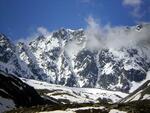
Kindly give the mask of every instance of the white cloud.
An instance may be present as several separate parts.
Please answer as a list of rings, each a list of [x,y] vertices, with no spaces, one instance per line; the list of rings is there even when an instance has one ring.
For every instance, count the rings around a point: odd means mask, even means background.
[[[132,12],[131,13],[134,17],[141,18],[143,16],[141,12],[140,12],[142,1],[143,0],[123,0],[123,5],[125,6],[129,6],[133,8]]]
[[[102,42],[103,38],[102,40],[103,35],[102,37],[103,34],[103,30],[98,23],[97,24],[93,17],[89,16],[87,20],[86,18],[86,20],[88,24],[87,28],[86,28],[85,32],[87,39],[86,47],[92,49],[96,49],[101,47],[99,46],[103,46],[103,40]]]
[[[44,27],[38,27],[37,29],[38,33],[40,33],[42,35],[48,35],[49,34],[48,30]]]
[[[74,40],[70,42],[65,46],[64,50],[65,48],[65,51],[70,58],[73,59],[74,59],[74,58],[78,53],[80,51],[84,48],[84,43],[80,44],[79,45],[77,40]]]
[[[144,26],[141,30],[138,31],[135,26],[128,28],[125,26],[119,26],[113,27],[109,24],[103,26],[92,17],[90,15],[86,20],[88,25],[87,26],[86,30],[85,28],[85,33],[86,37],[85,42],[79,45],[77,40],[75,40],[71,42],[65,47],[66,52],[72,54],[72,52],[75,52],[74,56],[79,51],[85,46],[85,47],[93,50],[97,49],[110,48],[119,49],[123,47],[129,46],[142,45],[150,47],[150,24],[148,23],[144,23],[143,22]],[[28,43],[35,39],[40,35],[42,34],[45,35],[49,35],[50,33],[47,29],[43,27],[39,27],[36,32],[30,35],[29,37],[20,39],[18,40],[22,42]]]
[[[34,33],[29,36],[25,38],[21,38],[17,40],[17,44],[19,42],[24,42],[22,43],[28,44],[39,36],[38,33]]]
[[[39,27],[35,30],[37,31],[33,33],[29,36],[25,38],[21,38],[16,41],[19,42],[23,42],[27,44],[34,40],[39,36],[42,35],[46,36],[50,34],[50,32],[44,27]]]
[[[150,25],[145,25],[142,29],[138,30],[137,30],[135,26],[128,28],[126,26],[122,26],[112,27],[112,26],[108,24],[109,25],[102,26],[96,23],[96,21],[91,17],[90,16],[87,20],[88,24],[86,31],[87,39],[87,43],[86,47],[91,49],[95,49],[110,48],[119,49],[123,47],[132,46],[140,45],[145,46],[146,46],[150,47]]]
[[[118,48],[118,49],[122,47],[134,46],[138,45],[142,45],[142,46],[147,45],[149,46],[150,36],[149,38],[150,34],[150,26],[144,27],[140,30],[139,31],[135,28],[137,27],[126,28],[125,26],[120,26],[122,27],[109,27],[106,35],[106,46],[109,47],[114,48]],[[144,45],[143,44],[144,42]]]

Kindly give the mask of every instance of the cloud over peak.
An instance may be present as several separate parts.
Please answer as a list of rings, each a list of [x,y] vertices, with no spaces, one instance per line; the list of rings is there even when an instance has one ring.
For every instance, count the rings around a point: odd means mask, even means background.
[[[150,23],[143,23],[143,25],[127,27],[128,26],[111,26],[111,24],[102,25],[98,22],[91,16],[90,16],[86,19],[87,25],[87,26],[85,30],[85,41],[79,48],[79,45],[76,40],[71,42],[70,43],[66,48],[67,51],[72,51],[70,52],[76,51],[78,52],[84,46],[89,49],[94,50],[98,50],[106,48],[106,49],[108,48],[119,49],[123,47],[128,47],[132,46],[133,47],[139,45],[146,46],[150,48]],[[49,34],[52,33],[45,28],[43,27],[38,27],[36,32],[24,39],[20,39],[19,41],[28,43],[35,39],[41,34],[45,36],[51,35]],[[71,49],[72,47],[73,49],[73,50]]]
[[[146,46],[150,47],[149,45],[150,43],[150,24],[145,24],[137,26],[125,27],[127,26],[120,26],[112,27],[112,26],[108,24],[104,26],[99,25],[94,19],[95,18],[90,17],[87,19],[88,25],[86,30],[87,42],[87,47],[92,49],[98,48],[96,49],[108,48],[121,49],[119,48],[125,47],[134,46],[132,47],[139,45]]]
[[[36,31],[31,34],[27,37],[25,38],[21,38],[16,41],[19,42],[23,42],[27,44],[28,44],[32,41],[36,39],[37,37],[41,35],[48,36],[50,33],[47,28],[46,28],[42,26],[41,26],[37,28]]]
[[[41,34],[42,35],[48,35],[49,34],[48,30],[44,27],[40,26],[42,27],[38,27],[37,30],[37,32]]]

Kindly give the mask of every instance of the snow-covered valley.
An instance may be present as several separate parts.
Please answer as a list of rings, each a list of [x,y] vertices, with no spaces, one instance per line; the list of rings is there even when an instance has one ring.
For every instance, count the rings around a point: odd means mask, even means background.
[[[63,100],[67,102],[66,104],[69,103],[98,103],[102,101],[106,103],[109,102],[109,103],[113,103],[117,102],[121,99],[127,96],[128,94],[117,91],[109,91],[96,88],[83,88],[69,87],[57,85],[51,84],[48,83],[35,80],[21,78],[24,82],[33,87],[38,91],[43,91],[43,94],[47,96],[52,97],[63,102]],[[45,89],[45,93],[44,91]]]

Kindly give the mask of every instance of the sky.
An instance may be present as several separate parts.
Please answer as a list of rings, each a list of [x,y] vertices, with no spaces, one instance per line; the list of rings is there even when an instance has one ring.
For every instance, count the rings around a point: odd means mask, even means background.
[[[150,22],[150,0],[0,0],[0,32],[11,38],[12,42],[18,40],[22,38],[25,39],[36,32],[43,32],[43,30],[53,31],[62,28],[68,28],[72,29],[85,28],[87,27],[87,18],[91,17],[95,19],[96,21],[102,25],[110,24],[112,26],[130,26],[135,25],[141,22]]]

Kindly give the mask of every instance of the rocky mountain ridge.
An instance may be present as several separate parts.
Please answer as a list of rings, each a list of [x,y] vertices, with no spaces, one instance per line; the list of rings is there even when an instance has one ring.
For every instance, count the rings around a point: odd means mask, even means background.
[[[111,48],[104,48],[97,50],[92,50],[86,47],[87,41],[87,37],[85,31],[82,29],[75,30],[65,29],[61,29],[44,36],[40,36],[36,39],[27,44],[20,42],[15,46],[4,34],[0,34],[0,70],[4,71],[8,73],[16,75],[20,77],[42,80],[50,83],[63,85],[73,87],[88,87],[93,88],[93,87],[110,90],[116,90],[124,92],[129,92],[131,88],[135,86],[134,83],[139,83],[149,78],[147,74],[150,66],[150,57],[149,59],[150,47],[143,47],[136,45],[121,48],[117,49]],[[140,25],[135,27],[131,29],[127,28],[129,30],[137,30],[140,34],[140,32],[145,26]],[[146,26],[147,29],[150,28]]]

